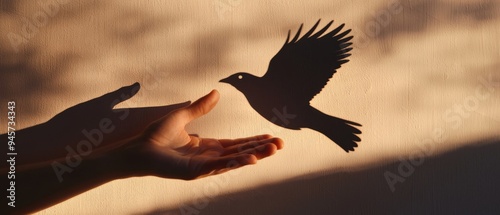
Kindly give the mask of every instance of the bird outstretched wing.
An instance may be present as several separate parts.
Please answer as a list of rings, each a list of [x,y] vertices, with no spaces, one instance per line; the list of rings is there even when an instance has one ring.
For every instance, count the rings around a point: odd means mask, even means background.
[[[324,27],[315,33],[314,32],[319,24],[320,20],[306,33],[299,39],[303,23],[294,37],[290,41],[290,30],[285,43],[281,49],[271,60],[267,72],[262,78],[271,83],[278,89],[285,91],[288,95],[292,95],[294,100],[308,103],[317,94],[321,91],[336,71],[343,64],[349,61],[346,58],[350,56],[349,51],[352,50],[350,41],[353,37],[348,35],[351,29],[343,31],[344,23],[328,33],[324,34],[332,24],[332,20]]]

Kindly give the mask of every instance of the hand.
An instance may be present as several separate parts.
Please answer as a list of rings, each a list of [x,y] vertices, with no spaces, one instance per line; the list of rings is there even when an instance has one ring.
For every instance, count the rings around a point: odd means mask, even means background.
[[[44,144],[23,144],[18,147],[27,147],[19,150],[35,153],[26,156],[18,165],[48,162],[65,157],[68,152],[65,147],[76,149],[79,142],[85,140],[93,143],[92,155],[97,155],[114,147],[118,147],[124,141],[140,134],[153,122],[163,117],[173,110],[189,105],[190,102],[154,107],[132,108],[127,108],[113,109],[116,105],[132,97],[139,91],[140,87],[139,83],[135,83],[104,95],[76,105],[65,110],[55,116],[47,122],[31,128],[29,134],[21,136],[32,138],[23,142],[44,142]],[[104,131],[102,128],[104,121],[109,123]],[[57,135],[47,135],[54,132]],[[37,153],[42,151],[45,153]]]
[[[77,133],[73,136],[80,136],[83,129],[91,130],[92,129],[99,129],[100,123],[103,119],[108,119],[112,122],[114,126],[117,126],[112,133],[105,135],[109,142],[115,142],[121,139],[126,139],[137,135],[143,132],[148,125],[169,113],[171,111],[189,105],[191,102],[186,102],[177,104],[154,107],[132,108],[127,108],[113,109],[116,105],[133,97],[140,89],[139,82],[122,88],[104,95],[71,107],[58,114],[47,122],[51,128],[59,128],[63,134],[72,133]]]
[[[141,162],[140,168],[148,175],[154,175],[167,178],[173,178],[189,180],[220,173],[249,164],[254,164],[260,159],[270,156],[283,147],[283,141],[278,138],[273,138],[269,135],[263,135],[238,139],[217,139],[203,138],[193,135],[189,135],[185,128],[188,123],[208,113],[216,104],[219,98],[218,92],[214,90],[189,106],[175,110],[163,118],[152,124],[143,135],[142,135],[127,148],[128,153],[134,154],[130,158],[135,162]]]

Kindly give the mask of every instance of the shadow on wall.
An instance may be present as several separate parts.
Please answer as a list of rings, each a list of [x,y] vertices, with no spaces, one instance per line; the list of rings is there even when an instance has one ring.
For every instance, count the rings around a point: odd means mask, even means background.
[[[35,105],[32,101],[47,94],[55,94],[63,92],[67,89],[65,86],[59,86],[53,83],[57,76],[60,76],[74,61],[76,56],[70,55],[62,55],[53,59],[55,66],[51,67],[50,72],[36,66],[34,62],[37,62],[36,49],[22,50],[24,51],[14,54],[0,49],[0,80],[2,80],[2,84],[0,86],[0,96],[3,102],[4,99],[11,99],[28,98],[25,100],[27,104],[18,105],[18,107],[23,108],[23,112],[28,115],[35,115],[39,113],[40,109],[39,105]]]
[[[149,52],[152,47],[144,45],[152,42],[145,39],[144,35],[153,33],[166,28],[174,28],[170,25],[177,20],[187,21],[187,17],[155,17],[140,7],[127,7],[122,1],[87,1],[85,2],[71,2],[61,7],[57,14],[52,17],[36,37],[47,37],[47,31],[57,30],[49,37],[59,37],[62,33],[56,29],[77,29],[75,34],[81,31],[90,36],[82,38],[70,38],[73,34],[69,31],[68,35],[70,39],[58,41],[59,46],[68,48],[51,54],[49,60],[45,52],[50,43],[37,43],[30,41],[20,53],[13,53],[7,38],[0,42],[0,79],[2,83],[0,87],[1,98],[16,97],[29,102],[19,106],[31,108],[25,117],[36,116],[40,110],[35,100],[39,95],[57,95],[67,90],[76,88],[57,80],[72,74],[73,66],[99,62],[104,58],[113,58],[104,54],[114,53],[119,48],[131,53]],[[242,38],[259,40],[269,38],[269,32],[263,26],[272,25],[273,30],[285,32],[296,27],[299,23],[253,22],[250,26],[229,25],[229,27],[215,28],[209,32],[197,33],[185,52],[194,53],[190,59],[178,60],[161,59],[157,64],[158,71],[166,71],[180,79],[191,78],[195,80],[204,78],[203,73],[212,72],[230,64],[230,49],[232,44],[243,45],[234,42]],[[456,23],[461,26],[463,20],[472,20],[471,24],[461,27],[472,28],[475,24],[497,18],[498,3],[494,0],[480,0],[470,3],[445,1],[419,0],[415,1],[399,0],[404,11],[395,15],[387,25],[382,28],[373,41],[379,43],[388,43],[395,36],[423,32],[431,25],[448,25]],[[22,22],[17,14],[28,13],[23,15],[33,18],[34,12],[19,11],[27,1],[0,0],[0,16],[14,16],[15,22]],[[131,68],[136,72],[148,69],[127,64],[123,68]],[[155,56],[140,55],[147,64]],[[369,12],[365,19],[367,23],[376,19]],[[88,77],[107,71],[88,71]],[[17,32],[22,27],[14,24],[14,29],[6,29]],[[120,76],[127,77],[132,71],[124,71]],[[168,47],[164,47],[166,52],[176,52]],[[171,39],[168,34],[164,36],[165,41]],[[89,30],[87,23],[95,23]],[[378,11],[379,12],[386,9],[384,4]],[[93,38],[88,41],[78,41],[86,38]],[[195,18],[192,24],[196,27],[197,20]],[[370,52],[359,52],[372,55]],[[24,81],[15,81],[20,78]],[[348,29],[353,25],[347,25]]]
[[[500,8],[498,1],[492,0],[462,1],[432,0],[394,0],[382,3],[376,10],[367,10],[364,17],[358,27],[354,29],[359,33],[355,37],[355,46],[362,49],[372,43],[379,44],[381,48],[384,57],[399,45],[393,40],[398,37],[406,37],[423,34],[431,30],[438,28],[444,30],[451,28],[458,28],[474,30],[481,24],[498,20]]]
[[[490,21],[498,18],[498,12],[500,5],[496,0],[460,1],[461,2],[438,0],[394,0],[394,8],[398,9],[391,12],[391,7],[385,4],[373,13],[365,18],[365,30],[377,31],[373,35],[376,39],[383,40],[390,40],[395,36],[403,34],[421,33],[436,25],[442,26],[445,25],[456,25],[460,27],[473,27],[481,23]],[[368,23],[374,19],[380,26],[376,28]]]
[[[429,111],[429,98],[437,98],[436,95],[442,95],[443,99],[435,103],[433,107],[447,108],[452,103],[457,102],[450,92],[459,92],[463,90],[474,90],[482,86],[483,80],[493,80],[498,84],[498,66],[500,62],[494,57],[499,54],[491,51],[486,47],[496,47],[498,43],[494,40],[486,40],[480,37],[477,32],[482,32],[483,36],[499,35],[492,23],[499,23],[500,6],[499,2],[494,0],[458,1],[440,0],[392,0],[381,4],[372,11],[368,10],[355,34],[354,45],[359,48],[355,56],[367,56],[376,58],[379,63],[381,58],[390,58],[398,54],[404,53],[410,57],[406,64],[415,70],[404,70],[410,76],[408,89],[399,91],[399,97],[405,98],[410,95],[411,100],[402,99],[400,104],[401,110],[408,110]],[[416,38],[423,36],[432,39],[436,33],[446,33],[446,38],[441,37],[436,39],[432,44],[427,41],[420,41]],[[426,49],[409,50],[407,45],[404,50],[400,44],[412,44]],[[451,41],[467,41],[463,43],[455,42],[455,46],[442,46]],[[377,49],[363,50],[363,48],[370,45],[376,45]],[[437,55],[440,59],[438,64],[433,60]],[[475,39],[470,35],[478,35]],[[499,96],[495,92],[493,96]],[[492,58],[491,62],[486,61]],[[429,64],[430,60],[434,64]]]
[[[154,20],[143,11],[139,10],[133,10],[113,4],[90,1],[82,3],[72,2],[58,4],[55,0],[40,3],[26,9],[25,5],[31,2],[23,1],[0,0],[0,25],[2,29],[0,36],[0,102],[4,103],[9,99],[15,99],[25,118],[39,115],[44,111],[39,98],[55,95],[65,94],[69,90],[73,92],[76,87],[71,85],[70,81],[60,82],[72,76],[74,66],[82,63],[93,64],[97,62],[102,62],[103,53],[123,46],[141,48],[137,44],[145,34],[156,28],[159,22]],[[100,32],[100,26],[89,29],[87,23],[97,15],[96,19],[106,16],[106,22],[113,23]],[[99,37],[95,42],[79,41],[79,31],[87,32],[89,38]],[[106,71],[87,71],[89,77]],[[41,17],[45,17],[45,21],[40,24],[35,21]],[[58,37],[58,40],[51,40]]]
[[[356,172],[333,173],[328,175],[312,178],[295,179],[276,184],[271,184],[246,191],[217,197],[208,202],[188,202],[180,208],[159,209],[146,213],[151,215],[168,214],[183,214],[181,210],[188,211],[196,214],[338,214],[500,214],[500,206],[497,201],[500,197],[500,155],[500,139],[475,142],[466,147],[437,156],[424,159],[422,164],[414,167],[414,172],[405,177],[398,173],[398,167],[403,163],[399,161],[390,164]],[[405,181],[394,184],[395,191],[392,192],[384,176],[387,170],[400,176]]]

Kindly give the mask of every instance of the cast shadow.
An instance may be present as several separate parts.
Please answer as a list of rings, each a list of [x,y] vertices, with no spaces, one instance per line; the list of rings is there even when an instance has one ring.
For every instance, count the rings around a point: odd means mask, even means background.
[[[29,7],[25,7],[31,2],[25,1],[0,0],[0,17],[4,17],[0,23],[5,37],[0,40],[0,102],[4,103],[13,100],[17,103],[19,113],[22,113],[24,119],[34,119],[48,111],[45,103],[49,98],[67,94],[83,93],[87,90],[77,90],[82,82],[77,78],[80,65],[92,65],[96,62],[102,62],[103,55],[99,55],[117,47],[125,47],[132,53],[142,49],[141,44],[144,38],[164,25],[169,25],[173,20],[156,18],[140,8],[128,8],[117,2],[100,2],[96,1],[63,3],[58,4],[54,1],[39,2]],[[26,25],[24,20],[34,26],[33,19],[36,14],[45,14],[48,18],[44,25],[38,26],[27,35],[23,34]],[[101,31],[99,27],[90,27],[85,25],[90,17],[96,17],[104,23],[110,23],[109,27]],[[99,40],[85,40],[78,36],[77,32],[81,30],[85,32],[92,37],[99,37]],[[107,70],[99,71],[85,70],[87,78],[99,74],[112,72]],[[152,76],[149,70],[138,68],[141,74]],[[62,38],[55,43],[49,38]],[[47,7],[51,8],[55,12],[46,12]],[[124,71],[125,75],[130,75],[127,67]],[[108,84],[108,80],[102,80],[102,84]],[[75,44],[91,43],[86,45],[75,45]],[[23,41],[18,44],[12,41]],[[112,43],[116,46],[106,46]],[[96,83],[101,80],[93,79]]]
[[[456,150],[432,157],[425,158],[421,165],[415,167],[414,173],[403,176],[397,171],[402,162],[398,161],[385,165],[356,172],[337,172],[314,178],[298,178],[283,182],[260,187],[211,199],[205,207],[197,208],[195,202],[187,202],[184,208],[189,207],[199,214],[294,214],[496,214],[500,213],[500,206],[497,201],[500,197],[500,187],[498,183],[500,179],[500,142],[497,137],[495,140],[478,141]],[[394,185],[395,189],[393,193],[384,176],[388,171],[403,177],[405,182],[399,182]],[[181,214],[181,208],[154,209],[146,214],[152,215],[167,214]]]
[[[442,29],[453,28],[463,28],[474,29],[481,24],[490,22],[498,19],[498,14],[497,12],[500,7],[499,1],[491,0],[467,1],[461,2],[453,1],[431,0],[397,0],[388,5],[384,4],[372,12],[367,14],[361,27],[364,33],[369,37],[382,44],[385,49],[392,46],[395,37],[405,37],[418,35],[427,33],[430,30],[438,28]],[[385,54],[389,53],[390,49],[385,51]]]
[[[244,94],[253,109],[259,114],[270,122],[282,127],[295,130],[306,128],[312,129],[323,134],[347,152],[352,151],[358,146],[357,142],[362,140],[357,136],[362,133],[357,127],[361,124],[326,114],[311,106],[310,102],[316,95],[320,93],[341,66],[350,60],[346,59],[352,54],[348,53],[352,48],[350,29],[343,29],[344,25],[331,21],[324,26],[316,29],[320,23],[319,19],[314,26],[301,36],[302,24],[294,36],[289,33],[284,45],[270,61],[268,70],[264,76],[258,77],[251,74],[242,72],[236,73],[219,81],[231,85]],[[337,26],[329,30],[332,25]]]

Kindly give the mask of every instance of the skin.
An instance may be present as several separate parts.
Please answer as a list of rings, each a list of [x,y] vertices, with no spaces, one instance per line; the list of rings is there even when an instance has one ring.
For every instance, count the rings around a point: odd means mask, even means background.
[[[62,112],[67,116],[16,133],[16,145],[25,145],[20,149],[16,149],[20,154],[34,156],[35,158],[25,160],[16,167],[16,207],[8,213],[31,213],[46,208],[98,186],[117,179],[146,176],[156,176],[164,178],[190,180],[218,174],[247,165],[254,164],[261,159],[270,156],[283,147],[283,140],[267,135],[260,135],[246,138],[228,139],[202,138],[196,135],[191,135],[184,129],[187,124],[211,111],[219,101],[219,93],[214,90],[191,104],[186,103],[170,106],[156,107],[152,109],[130,109],[130,119],[142,120],[136,126],[125,125],[116,124],[116,132],[126,134],[122,136],[110,133],[111,138],[104,137],[102,143],[103,148],[97,148],[87,156],[82,156],[82,161],[69,172],[65,173],[62,181],[58,180],[51,164],[56,161],[64,164],[67,153],[59,147],[63,146],[64,141],[68,141],[68,145],[75,147],[77,143],[69,136],[57,142],[44,142],[48,125],[57,126],[57,122],[78,122],[67,120],[76,116]],[[93,112],[106,116],[113,112],[109,105],[103,105],[96,109],[96,101],[111,101],[116,92],[131,90],[128,88],[122,88],[117,91],[89,101],[94,104],[90,105],[86,102],[75,106],[79,112],[86,108],[93,108]],[[8,171],[7,163],[2,163],[2,172],[6,175]],[[48,151],[50,156],[40,157],[40,150]],[[43,144],[50,147],[39,147],[34,144]],[[84,121],[93,117],[79,117]],[[66,131],[71,134],[78,131]],[[151,119],[155,119],[152,123],[148,124]],[[25,134],[33,135],[26,138]],[[0,138],[6,138],[5,133]],[[82,127],[74,126],[77,130]],[[125,100],[133,96],[126,98],[119,101]],[[140,115],[133,115],[140,112]]]

